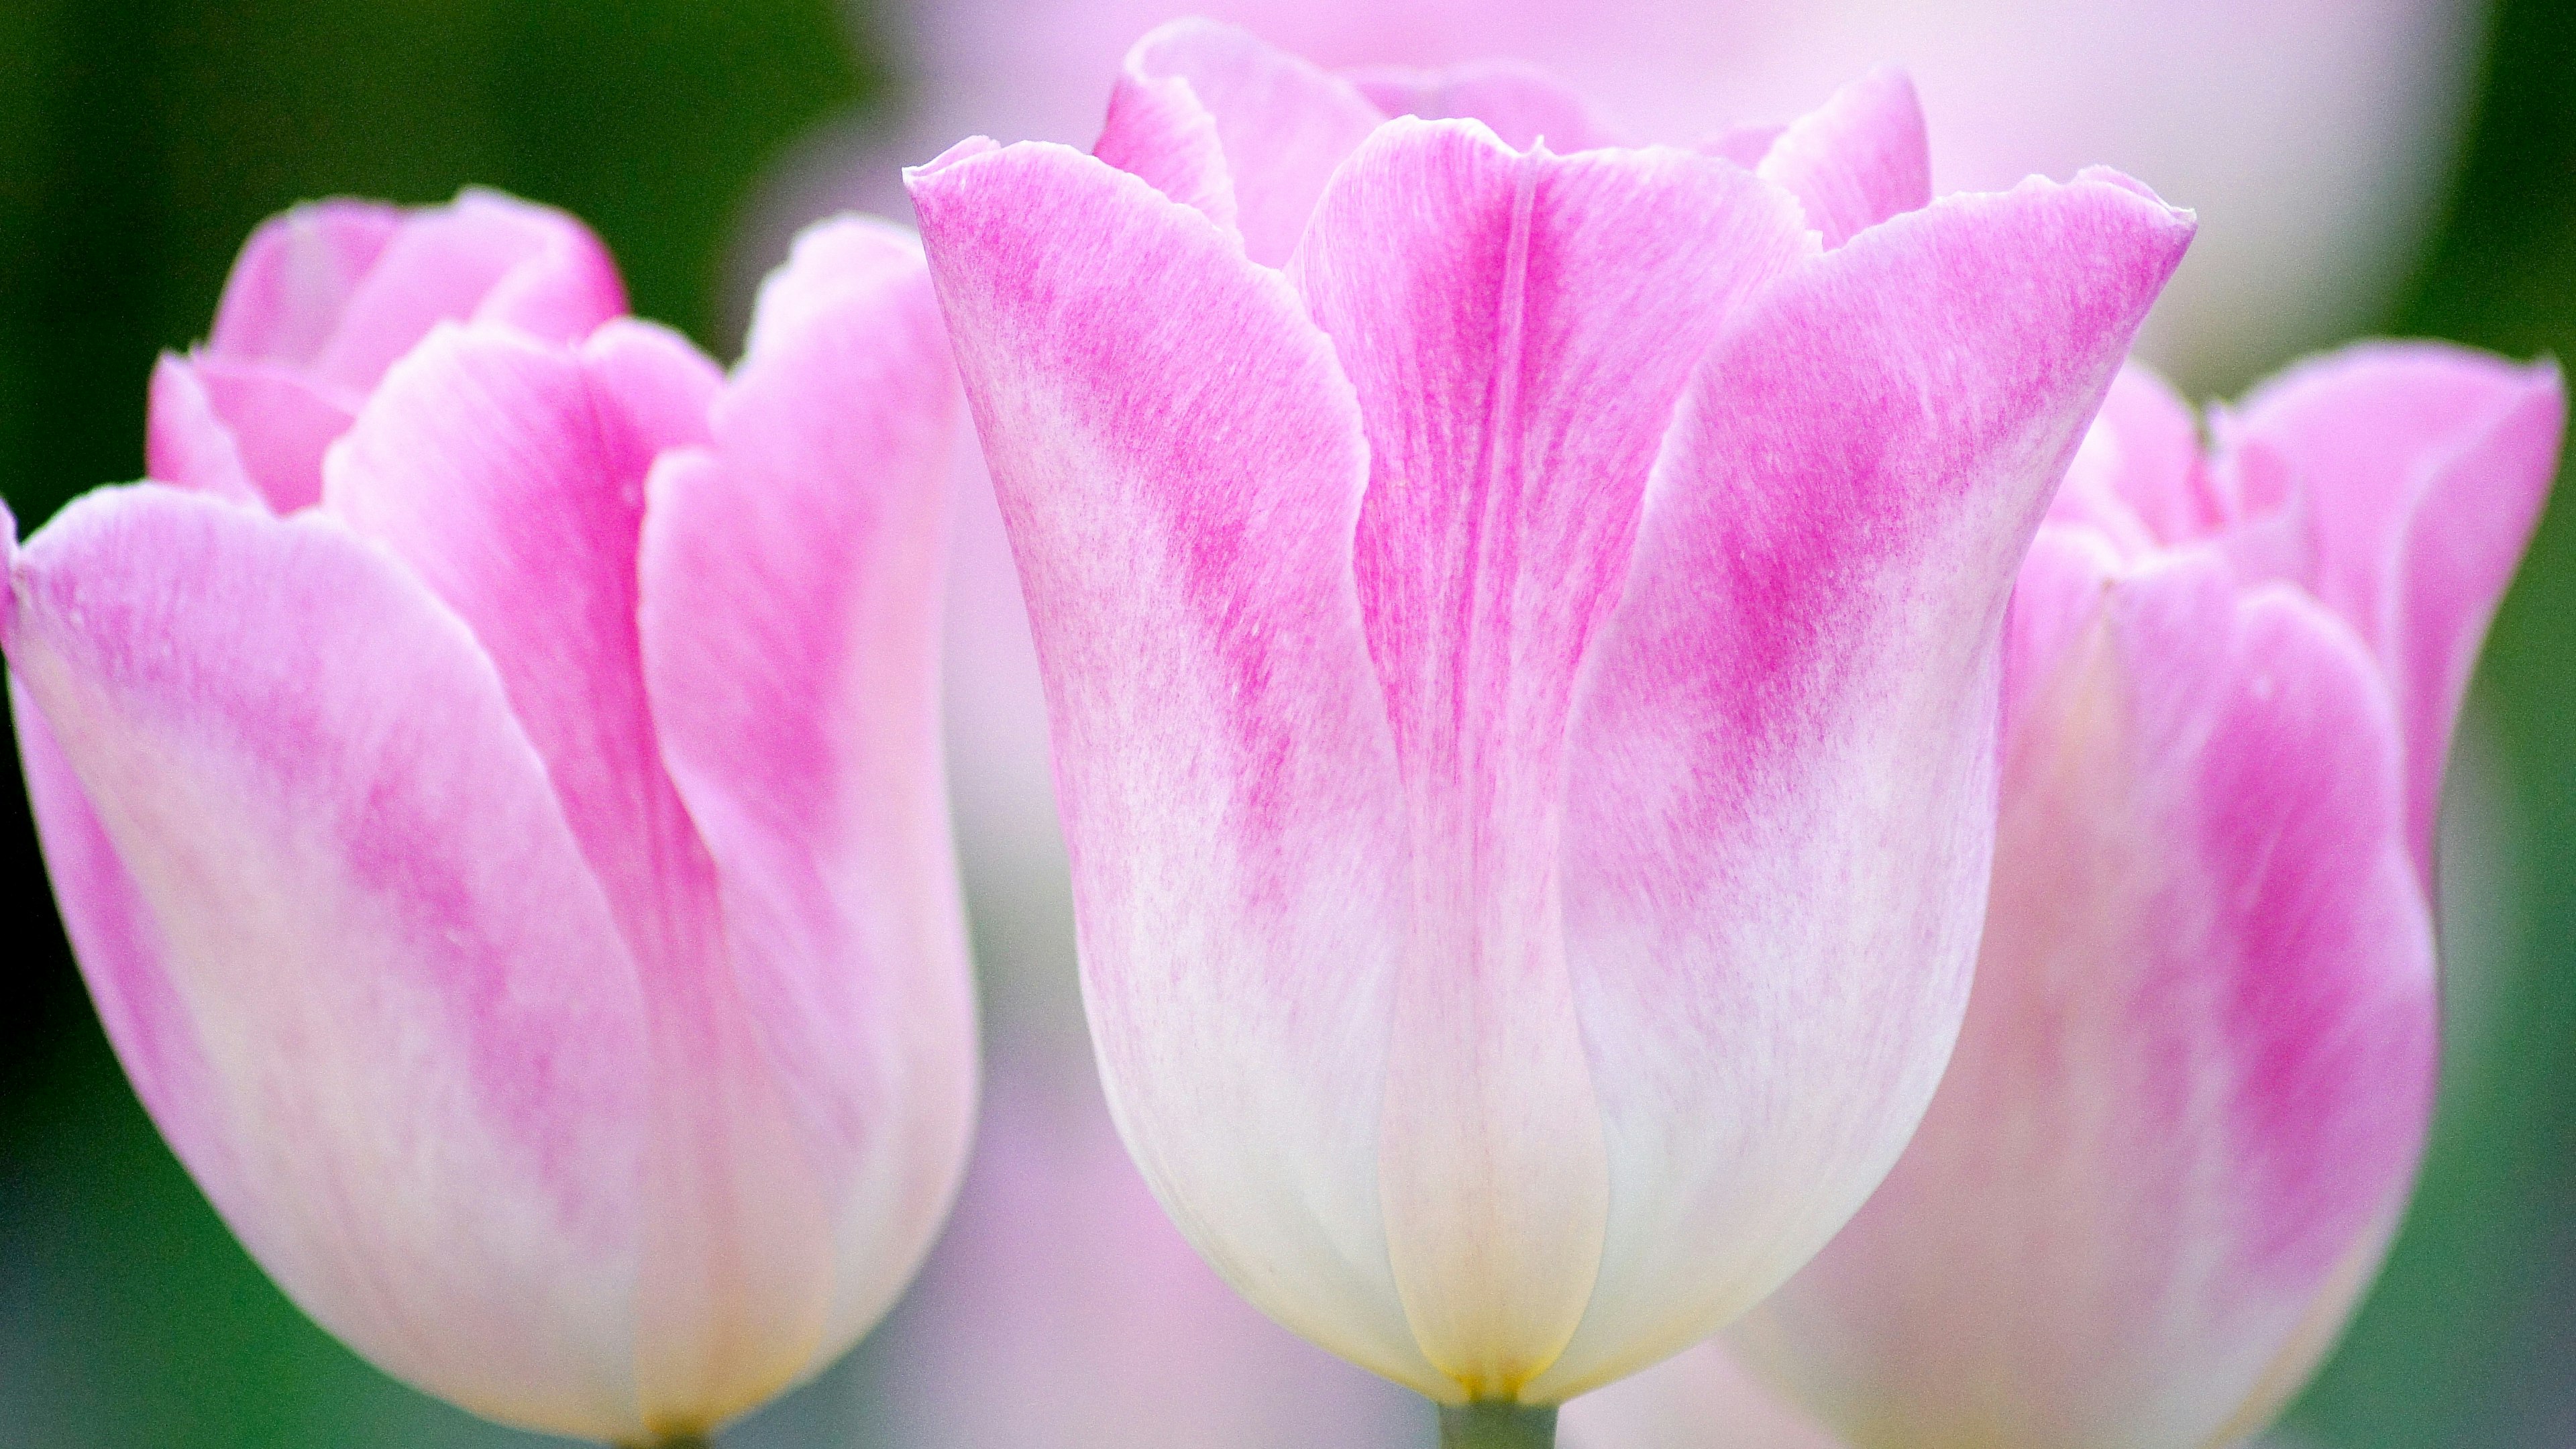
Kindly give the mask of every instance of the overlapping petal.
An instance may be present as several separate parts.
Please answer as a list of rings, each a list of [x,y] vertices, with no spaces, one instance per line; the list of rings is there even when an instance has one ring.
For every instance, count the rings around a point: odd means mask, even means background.
[[[20,676],[23,749],[70,925],[111,1033],[175,1146],[264,1263],[318,1318],[396,1374],[493,1418],[622,1442],[704,1431],[821,1367],[873,1323],[920,1260],[960,1172],[972,1103],[974,1023],[934,748],[934,614],[955,388],[918,249],[860,224],[821,231],[769,290],[750,356],[730,380],[675,332],[594,313],[619,301],[595,242],[565,217],[475,193],[436,213],[325,205],[254,239],[208,351],[155,375],[155,450],[180,464],[189,492],[153,485],[83,503],[24,551],[1,633]],[[309,435],[322,474],[298,519],[259,470],[285,404],[225,414],[240,377],[355,412]]]
[[[323,451],[346,430],[388,368],[441,321],[482,321],[550,341],[574,341],[625,310],[622,283],[601,244],[572,217],[496,193],[469,189],[449,206],[408,212],[377,203],[337,200],[309,204],[277,217],[254,234],[232,272],[208,343],[185,356],[165,356],[156,374],[146,448],[151,474],[161,481],[238,496],[246,486],[280,513],[308,506],[320,496]]]
[[[1989,914],[1966,1033],[1922,1130],[1879,1193],[1832,1245],[1752,1318],[1739,1337],[1856,1446],[1955,1442],[2164,1446],[2229,1442],[2265,1422],[2323,1352],[2391,1231],[2431,1103],[2435,1006],[2430,925],[2409,855],[2398,720],[2374,662],[2346,626],[2288,585],[2243,590],[2221,555],[2207,548],[2129,566],[2087,530],[2045,530],[2016,594],[2009,673],[2015,696]]]
[[[1821,108],[1792,123],[1770,142],[1758,166],[1759,174],[1796,194],[1827,249],[1838,247],[1863,230],[1931,203],[1930,158],[1923,116],[1910,81],[1900,72],[1882,69],[1842,89]]]
[[[2377,344],[2333,353],[2273,380],[2216,423],[2218,446],[2239,477],[2269,469],[2295,489],[2313,535],[2298,581],[2346,621],[2377,655],[2398,693],[2406,749],[2411,850],[2428,880],[2440,782],[2454,724],[2489,620],[2527,545],[2553,477],[2565,416],[2563,387],[2555,364],[2521,365],[2439,344]]]
[[[2190,224],[2114,176],[1922,210],[1919,123],[1901,79],[1867,82],[1787,148],[1805,196],[1728,160],[1677,151],[1514,151],[1476,121],[1393,119],[1346,147],[1278,275],[1228,225],[1238,168],[1223,85],[1145,87],[1135,62],[1096,161],[1052,148],[968,143],[910,179],[1026,586],[1048,688],[1094,1026],[1123,1132],[1185,1231],[1254,1300],[1314,1339],[1437,1397],[1553,1401],[1652,1361],[1739,1312],[1823,1241],[1887,1167],[1928,1098],[1963,1004],[1986,867],[1996,635],[2013,564]],[[1184,30],[1305,106],[1329,80],[1222,30]],[[1369,81],[1388,103],[1446,100],[1432,81]]]
[[[1560,869],[1567,722],[1577,671],[1624,578],[1648,471],[1689,371],[1744,296],[1808,254],[1800,221],[1778,193],[1725,163],[1680,152],[1514,153],[1478,124],[1403,120],[1381,127],[1335,178],[1291,271],[1357,391],[1371,465],[1353,547],[1364,631],[1385,697],[1404,794],[1409,898],[1380,1153],[1380,1186],[1394,1268],[1415,1335],[1442,1370],[1476,1395],[1509,1395],[1558,1356],[1590,1296],[1610,1187],[1599,1118],[1567,978]]]
[[[1096,150],[1103,160],[1148,180],[1172,198],[1193,205],[1238,235],[1253,261],[1280,266],[1294,249],[1332,172],[1385,117],[1350,82],[1266,45],[1240,29],[1201,21],[1179,21],[1159,28],[1133,47],[1112,97],[1109,118]]]
[[[81,957],[156,1116],[254,1255],[306,1310],[376,1361],[477,1411],[569,1432],[612,1433],[633,1422],[634,1368],[627,1325],[642,1239],[636,1187],[645,1141],[645,1096],[635,1067],[644,1011],[632,958],[492,666],[461,623],[386,556],[327,520],[289,522],[147,484],[77,501],[12,560],[6,646],[24,710],[34,796]]]
[[[880,224],[850,220],[813,229],[763,291],[746,358],[714,404],[709,445],[664,456],[652,476],[641,550],[643,679],[665,762],[715,865],[733,986],[831,1212],[830,1294],[815,1361],[835,1355],[882,1315],[927,1248],[961,1171],[974,1099],[973,1013],[941,781],[937,702],[937,614],[949,460],[961,412],[942,328],[916,242]]]
[[[1591,659],[1575,730],[1566,843],[1568,959],[1609,1136],[1614,1204],[1599,1285],[1582,1329],[1537,1390],[1550,1396],[1579,1391],[1676,1350],[1751,1305],[1821,1245],[1894,1159],[1937,1081],[1966,998],[1990,843],[1996,627],[2021,553],[2137,322],[2188,242],[2189,222],[2113,178],[1946,201],[1870,231],[1778,282],[1736,315],[1692,380],[1650,486],[1626,590]]]
[[[1456,1394],[1417,1346],[1397,1301],[1377,1195],[1378,1131],[1407,883],[1394,743],[1363,632],[1350,548],[1369,467],[1358,405],[1326,339],[1282,276],[1252,262],[1217,224],[1135,178],[1063,148],[965,146],[911,177],[939,294],[1023,575],[1054,724],[1058,789],[1080,899],[1086,998],[1115,1117],[1155,1191],[1190,1238],[1248,1297],[1309,1338],[1428,1393]]]
[[[1961,1012],[1986,866],[1995,639],[2014,561],[2191,224],[2116,177],[1919,210],[1919,123],[1901,79],[1864,84],[1789,146],[1811,215],[1779,183],[1691,152],[1514,152],[1481,123],[1396,118],[1346,149],[1278,277],[1226,225],[1239,182],[1225,102],[1139,84],[1135,63],[1099,157],[971,141],[911,180],[1020,566],[1047,675],[1094,1027],[1125,1137],[1192,1241],[1285,1324],[1434,1396],[1557,1400],[1682,1347],[1776,1285],[1866,1196],[1923,1110]],[[1306,104],[1329,79],[1209,27],[1189,32]]]

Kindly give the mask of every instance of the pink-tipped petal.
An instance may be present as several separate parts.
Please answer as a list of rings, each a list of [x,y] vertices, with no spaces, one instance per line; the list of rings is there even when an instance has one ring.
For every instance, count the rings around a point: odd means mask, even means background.
[[[1458,1394],[1414,1344],[1388,1266],[1377,1179],[1379,1125],[1407,880],[1396,760],[1361,624],[1349,548],[1368,474],[1359,411],[1323,337],[1282,278],[1252,262],[1208,219],[1129,176],[1064,148],[1025,145],[956,159],[910,178],[940,295],[1021,569],[1050,701],[1057,779],[1074,869],[1087,1000],[1114,1113],[1148,1180],[1186,1234],[1240,1290],[1309,1339],[1432,1395]]]
[[[834,1253],[808,1266],[832,1297],[810,1367],[827,1363],[879,1318],[925,1252],[962,1167],[974,1094],[973,1011],[940,775],[936,643],[947,471],[962,409],[919,245],[883,224],[846,220],[811,229],[762,292],[746,360],[714,406],[711,445],[665,456],[652,476],[641,554],[643,670],[664,757],[714,860],[740,1006],[777,1075],[832,1215]]]
[[[262,224],[251,236],[229,275],[209,339],[209,350],[223,355],[293,367],[309,367],[330,344],[351,299],[403,221],[404,212],[386,203],[334,198],[298,206]]]
[[[2214,550],[2196,550],[2126,573],[2080,530],[2044,530],[2013,606],[2013,707],[1991,897],[1968,1023],[1929,1116],[1884,1186],[1837,1240],[1744,1326],[1741,1341],[1859,1449],[1968,1439],[2001,1445],[2232,1443],[2263,1424],[2322,1354],[2386,1245],[2431,1105],[2436,1004],[2430,926],[2408,852],[2398,722],[2376,667],[2348,630],[2301,593],[2280,584],[2245,591]]]
[[[1599,1287],[1577,1337],[1534,1389],[1545,1398],[1581,1391],[1679,1348],[1756,1302],[1819,1246],[1893,1161],[1932,1091],[1965,1003],[1990,847],[1996,635],[2014,567],[2139,321],[2189,239],[2189,221],[2124,186],[2087,181],[1948,200],[1873,228],[1773,286],[1735,316],[1685,393],[1646,501],[1626,591],[1593,651],[1573,736],[1566,931],[1586,1049],[1598,1073],[1615,1191]]]
[[[2312,521],[2315,573],[2304,581],[2377,652],[2398,693],[2405,733],[2413,852],[2429,880],[2435,814],[2450,735],[2489,621],[2525,550],[2556,471],[2565,414],[2563,387],[2554,364],[2524,366],[2441,344],[2376,344],[2347,349],[2298,368],[2260,390],[2220,425],[2220,447],[2235,459],[2262,460],[2294,479]]]
[[[1621,138],[1594,114],[1583,98],[1534,67],[1508,62],[1489,62],[1432,70],[1387,67],[1346,72],[1346,78],[1376,107],[1389,116],[1410,115],[1427,120],[1456,118],[1482,121],[1512,150],[1527,150],[1541,143],[1559,154],[1622,144]]]
[[[1773,142],[1759,165],[1760,174],[1796,194],[1827,249],[1838,247],[1858,232],[1931,203],[1930,162],[1923,116],[1910,80],[1902,72],[1883,68],[1841,89],[1821,108],[1790,124]]]
[[[452,205],[407,213],[362,281],[350,292],[332,338],[309,362],[318,381],[362,396],[439,321],[478,321],[507,327],[544,341],[575,342],[627,309],[623,285],[604,247],[580,222],[561,212],[489,191],[468,188]]]
[[[1236,231],[1252,260],[1272,267],[1284,263],[1305,231],[1309,215],[1336,166],[1385,117],[1348,82],[1234,27],[1201,20],[1181,20],[1160,27],[1135,44],[1127,59],[1099,155]],[[1223,186],[1208,168],[1219,160],[1224,167]]]
[[[663,450],[705,441],[707,402],[720,382],[712,366],[670,332],[618,322],[571,351],[498,326],[443,327],[394,367],[330,462],[325,509],[389,547],[468,623],[492,657],[642,971],[650,1039],[645,1070],[653,1098],[644,1187],[648,1208],[636,1354],[647,1423],[659,1431],[695,1430],[771,1396],[807,1369],[822,1338],[834,1285],[811,1269],[830,1252],[829,1206],[803,1154],[793,1115],[729,967],[715,865],[666,771],[645,688],[638,625],[638,561],[646,476]]]
[[[153,480],[260,507],[269,507],[268,498],[246,466],[234,435],[217,410],[193,359],[165,353],[157,362],[149,386],[146,443],[146,472]],[[312,493],[319,496],[317,450]]]
[[[1380,1176],[1394,1270],[1416,1336],[1435,1363],[1474,1396],[1511,1395],[1559,1354],[1589,1298],[1611,1186],[1564,959],[1559,872],[1566,715],[1587,644],[1618,594],[1649,469],[1689,372],[1743,296],[1809,253],[1802,225],[1782,197],[1736,168],[1682,152],[1513,153],[1476,124],[1403,120],[1385,125],[1347,163],[1322,202],[1291,272],[1357,390],[1372,470],[1355,542],[1358,599],[1393,728],[1412,848],[1410,931],[1395,1009]]]
[[[71,922],[112,1030],[177,1147],[260,1263],[317,1319],[391,1372],[484,1414],[562,1432],[615,1438],[637,1432],[630,1304],[638,1269],[642,1018],[634,967],[489,663],[462,626],[385,557],[324,520],[284,522],[188,493],[148,486],[105,491],[73,504],[13,562],[9,665],[44,727],[29,731],[31,778]]]

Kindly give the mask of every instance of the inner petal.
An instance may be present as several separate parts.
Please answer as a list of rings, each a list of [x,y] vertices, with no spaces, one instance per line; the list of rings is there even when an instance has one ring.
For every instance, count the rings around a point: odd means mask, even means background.
[[[1384,688],[1407,801],[1413,905],[1382,1130],[1381,1189],[1397,1280],[1424,1350],[1472,1396],[1509,1396],[1562,1349],[1589,1296],[1609,1187],[1601,1130],[1567,985],[1558,883],[1566,717],[1584,650],[1623,582],[1647,474],[1686,376],[1738,299],[1814,246],[1790,199],[1726,163],[1675,151],[1512,152],[1479,124],[1403,119],[1381,128],[1337,175],[1290,270],[1356,388],[1371,449],[1371,476],[1355,539],[1357,584],[1371,656]]]

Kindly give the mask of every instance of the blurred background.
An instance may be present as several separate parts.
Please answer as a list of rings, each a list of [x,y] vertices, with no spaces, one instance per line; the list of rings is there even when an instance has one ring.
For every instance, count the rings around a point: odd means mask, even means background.
[[[636,306],[731,357],[752,284],[803,220],[845,204],[902,212],[892,170],[973,131],[1085,141],[1123,45],[1165,15],[1209,9],[1334,64],[1523,54],[1556,66],[1643,134],[1685,139],[1728,120],[1792,115],[1875,61],[1908,64],[1927,104],[1943,191],[2104,161],[2200,211],[2204,230],[2145,346],[2194,395],[2228,395],[2301,352],[2370,332],[2442,336],[2520,356],[2576,354],[2576,6],[2544,0],[2180,0],[2099,7],[1988,0],[1932,8],[1857,0],[1425,0],[1406,6],[1241,0],[884,0],[874,9],[805,0],[0,0],[0,491],[29,531],[80,490],[140,474],[144,384],[156,353],[202,336],[234,252],[257,220],[298,200],[340,192],[434,202],[475,181],[569,208],[596,226],[623,263]],[[896,1317],[841,1366],[727,1435],[727,1444],[1176,1448],[1428,1442],[1419,1406],[1298,1344],[1231,1299],[1155,1213],[1099,1109],[1073,991],[1069,923],[1024,633],[979,472],[965,467],[951,613],[952,781],[985,984],[991,1075],[983,1142],[950,1236]],[[2576,501],[2560,498],[2493,630],[2445,808],[2449,1045],[2441,1112],[2412,1217],[2346,1341],[2275,1437],[2315,1449],[2576,1445]],[[9,911],[0,974],[0,1446],[530,1445],[385,1380],[305,1320],[245,1257],[152,1130],[106,1047],[55,920],[15,770],[0,770],[0,890]]]

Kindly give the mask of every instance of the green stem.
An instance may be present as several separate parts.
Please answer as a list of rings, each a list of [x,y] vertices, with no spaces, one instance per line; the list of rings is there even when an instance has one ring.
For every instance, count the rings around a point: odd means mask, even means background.
[[[644,1449],[712,1449],[714,1442],[711,1434],[693,1432],[670,1435],[657,1440]]]
[[[1555,1405],[1531,1406],[1501,1401],[1489,1400],[1439,1408],[1440,1449],[1554,1449],[1558,1412]]]

